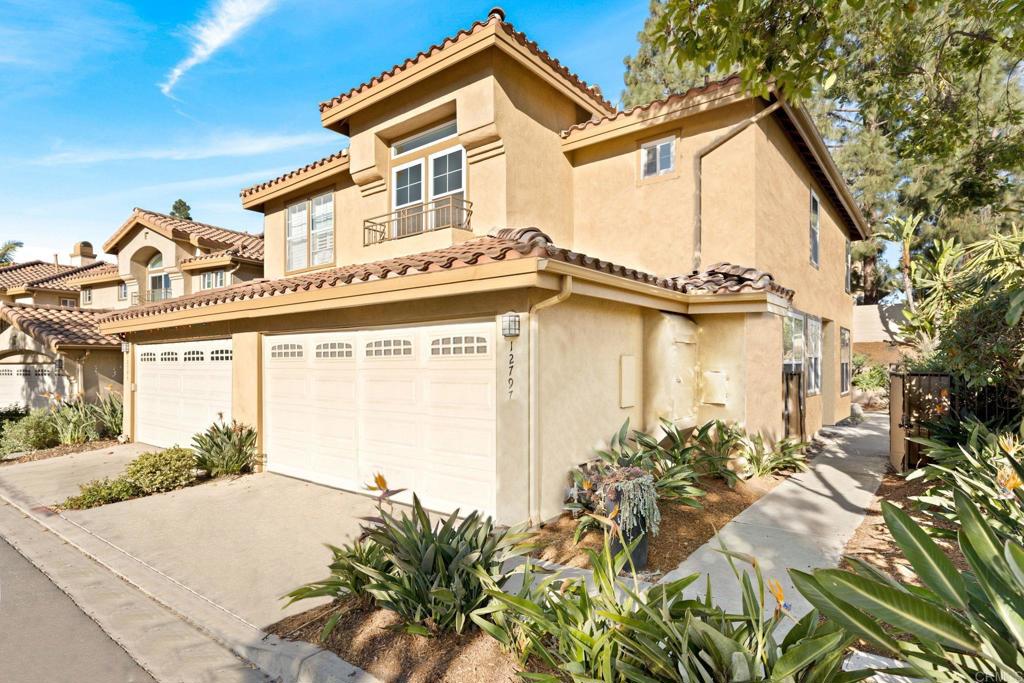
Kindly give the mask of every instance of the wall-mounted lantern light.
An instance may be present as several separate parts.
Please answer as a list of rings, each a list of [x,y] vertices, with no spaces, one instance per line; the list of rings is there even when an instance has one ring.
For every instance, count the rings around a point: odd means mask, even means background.
[[[130,345],[128,342],[122,341],[121,344],[121,350],[122,354],[127,354],[130,350]]]
[[[520,315],[515,312],[509,312],[502,315],[501,321],[502,327],[502,335],[507,338],[518,337],[521,331],[520,322]]]
[[[63,358],[58,357],[53,361],[54,369],[58,372],[62,372],[64,367],[64,362]]]

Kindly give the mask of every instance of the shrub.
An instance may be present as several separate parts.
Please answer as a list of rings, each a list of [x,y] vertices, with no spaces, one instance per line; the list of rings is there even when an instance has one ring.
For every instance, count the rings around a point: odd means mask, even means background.
[[[806,458],[803,452],[807,444],[790,436],[773,442],[759,434],[745,437],[741,440],[741,451],[747,463],[747,476],[756,477],[762,477],[785,471],[803,471],[807,469]]]
[[[204,433],[197,434],[192,438],[198,468],[204,470],[211,476],[235,475],[252,470],[256,459],[256,430],[233,420],[230,425],[221,422],[212,424]]]
[[[0,435],[0,455],[5,455],[16,452],[38,450],[53,447],[60,443],[59,435],[51,415],[46,409],[36,409],[21,419],[4,423]]]
[[[192,484],[195,479],[196,458],[190,449],[175,447],[161,452],[151,452],[143,453],[127,465],[121,477],[144,495],[175,490]]]
[[[607,542],[602,552],[588,551],[593,572],[592,585],[580,577],[566,578],[558,574],[536,581],[527,565],[522,588],[515,596],[489,589],[492,603],[473,614],[473,621],[529,666],[538,662],[558,673],[527,673],[523,679],[556,683],[561,680],[612,683],[622,681],[688,683],[694,681],[858,681],[873,672],[841,672],[841,665],[852,639],[836,624],[820,624],[816,610],[803,617],[783,638],[776,634],[787,613],[780,603],[766,620],[766,585],[756,561],[730,552],[729,557],[746,559],[753,564],[755,580],[733,568],[744,589],[743,609],[740,614],[728,614],[712,603],[710,584],[703,600],[686,599],[682,592],[698,578],[698,574],[642,589],[637,581],[623,582],[617,578],[626,565],[626,552],[613,557]],[[785,599],[778,583],[767,586],[778,602]]]
[[[60,445],[75,445],[98,439],[99,433],[95,411],[92,405],[81,399],[55,404],[51,410],[51,418],[58,435]]]
[[[503,567],[508,560],[531,549],[525,543],[530,534],[495,528],[492,520],[474,512],[459,523],[457,511],[433,524],[415,495],[411,512],[396,516],[379,508],[380,516],[362,541],[335,551],[330,578],[308,584],[288,594],[289,604],[302,599],[325,596],[340,598],[350,595],[369,597],[379,607],[393,611],[401,617],[408,632],[425,635],[451,631],[462,633],[471,614],[488,600],[486,589],[499,590],[511,573]],[[333,627],[334,617],[321,635],[325,638]],[[381,499],[393,493],[385,491]]]
[[[871,362],[869,357],[863,354],[854,354],[853,361],[852,386],[865,391],[880,389],[888,390],[889,382],[889,371],[882,365]]]
[[[80,494],[66,499],[60,506],[66,509],[86,509],[112,503],[119,502],[144,495],[143,492],[122,476],[112,480],[108,478],[92,481],[80,486]]]
[[[905,675],[929,680],[971,683],[978,681],[1020,681],[1024,663],[1024,549],[1018,540],[1000,540],[988,520],[962,491],[954,491],[955,513],[961,524],[958,544],[972,572],[961,574],[931,538],[908,514],[888,502],[882,503],[883,516],[894,539],[923,586],[908,586],[864,563],[855,563],[856,572],[831,569],[817,570],[809,574],[790,569],[791,576],[802,594],[831,620],[884,651],[907,662]]]
[[[17,404],[12,404],[8,406],[0,407],[0,426],[7,422],[21,419],[27,415],[28,411],[23,407]]]
[[[107,393],[103,395],[97,403],[92,405],[93,412],[98,431],[102,437],[115,438],[121,436],[123,429],[123,401],[121,395],[113,392],[108,388]]]

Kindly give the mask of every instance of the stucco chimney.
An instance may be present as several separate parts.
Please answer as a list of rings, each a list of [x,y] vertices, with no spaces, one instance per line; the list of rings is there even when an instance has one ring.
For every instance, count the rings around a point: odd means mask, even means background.
[[[87,265],[96,261],[94,250],[90,242],[85,241],[74,244],[70,259],[71,265],[77,267]]]

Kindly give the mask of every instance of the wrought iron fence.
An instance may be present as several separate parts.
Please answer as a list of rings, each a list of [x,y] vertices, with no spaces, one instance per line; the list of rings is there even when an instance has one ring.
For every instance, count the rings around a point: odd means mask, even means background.
[[[472,211],[472,203],[458,196],[452,195],[429,202],[410,207],[406,207],[364,221],[364,246],[368,246],[436,230],[451,228],[469,230]]]

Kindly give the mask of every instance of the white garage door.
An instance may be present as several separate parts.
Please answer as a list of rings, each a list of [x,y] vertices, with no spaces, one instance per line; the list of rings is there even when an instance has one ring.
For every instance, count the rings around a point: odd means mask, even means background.
[[[190,446],[193,435],[219,420],[231,421],[232,345],[230,339],[177,343],[137,345],[135,349],[136,387],[136,441],[162,447],[177,445]]]
[[[477,509],[493,515],[495,506],[496,392],[494,324],[476,323],[365,331],[272,336],[264,339],[264,404],[265,445],[268,470],[359,492],[377,471],[384,473],[391,488],[409,489],[399,500],[409,501],[414,491],[427,508],[442,511]]]
[[[58,394],[63,398],[69,398],[67,378],[56,370],[52,364],[10,364],[0,364],[0,408],[14,405],[33,408],[47,407],[50,395]]]

